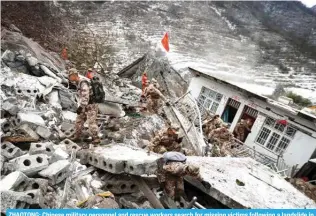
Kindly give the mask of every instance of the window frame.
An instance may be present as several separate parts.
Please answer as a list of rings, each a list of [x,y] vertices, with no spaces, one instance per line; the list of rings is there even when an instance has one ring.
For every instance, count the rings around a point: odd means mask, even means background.
[[[269,116],[267,116],[263,124],[256,137],[255,142],[259,145],[276,154],[281,154],[285,152],[290,145],[296,134],[299,129],[297,128],[293,125],[288,123],[286,126],[283,126],[278,123],[277,124],[277,120]],[[267,132],[268,131],[270,131],[268,135],[266,137],[262,134]],[[277,142],[273,143],[277,136],[278,136]],[[288,133],[288,129],[290,128],[291,133]],[[266,140],[262,143],[263,138]]]
[[[210,88],[204,87],[206,86],[202,86],[200,93],[197,100],[199,104],[199,106],[201,106],[208,111],[213,114],[215,114],[217,111],[222,99],[224,96],[224,95]],[[208,105],[206,108],[205,104],[209,104]],[[204,99],[201,100],[202,96]]]

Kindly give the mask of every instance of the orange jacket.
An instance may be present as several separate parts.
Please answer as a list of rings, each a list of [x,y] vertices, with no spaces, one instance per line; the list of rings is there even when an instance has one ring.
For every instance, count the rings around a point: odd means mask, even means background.
[[[147,80],[148,80],[147,75],[145,72],[142,76],[142,90],[143,92],[146,86]]]
[[[61,56],[64,60],[68,60],[68,57],[67,50],[65,47],[62,51]]]

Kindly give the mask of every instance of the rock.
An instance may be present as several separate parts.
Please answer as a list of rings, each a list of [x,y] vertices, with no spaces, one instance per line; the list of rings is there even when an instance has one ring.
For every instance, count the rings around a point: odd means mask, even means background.
[[[74,95],[72,94],[68,91],[65,90],[67,89],[59,89],[58,94],[59,92],[59,97],[61,106],[62,108],[73,112],[76,112],[78,106],[76,102],[75,101]]]
[[[6,141],[1,144],[1,155],[8,159],[11,159],[22,156],[24,154],[25,154],[21,149],[13,145],[12,143]]]
[[[30,176],[31,176],[48,167],[49,164],[47,155],[42,154],[39,154],[35,155],[31,155],[27,156],[27,155],[19,157],[9,161],[8,164],[8,168],[12,171],[20,171],[24,173],[25,175]]]
[[[15,58],[15,53],[9,50],[6,50],[2,55],[2,60],[9,62],[14,62]]]
[[[111,132],[109,133],[108,134],[108,138],[112,139],[117,142],[120,143],[122,143],[124,141],[124,137],[121,133],[117,132]]]
[[[12,115],[17,115],[17,114],[19,111],[19,107],[15,104],[12,103],[8,101],[5,101],[2,105],[2,109],[8,112]]]
[[[22,33],[20,29],[15,26],[14,24],[10,24],[9,28],[10,30],[15,32]]]
[[[42,137],[43,138],[47,140],[50,138],[51,134],[50,130],[46,127],[42,126],[38,126],[36,130],[36,133]]]
[[[40,64],[39,68],[40,66],[40,68],[44,73],[45,74],[55,79],[60,83],[62,83],[62,79],[60,78],[54,73],[44,65],[42,64]]]
[[[26,60],[29,66],[33,67],[37,65],[38,63],[38,62],[37,58],[33,57],[29,52],[27,55],[26,53]]]
[[[1,191],[1,213],[6,214],[6,210],[9,209],[21,209],[25,207],[26,205],[27,202],[28,204],[31,200],[31,197],[22,192],[6,191]]]
[[[16,190],[16,189],[21,187],[25,187],[29,179],[25,174],[19,171],[14,171],[16,172],[13,172],[4,177],[0,182],[0,191],[9,190]]]
[[[69,172],[70,162],[67,160],[60,160],[56,162],[55,162],[47,167],[47,168],[38,173],[40,174],[38,175],[49,178],[49,180],[50,184],[54,185],[59,183],[69,176]]]
[[[18,61],[23,62],[25,61],[25,57],[21,54],[18,55],[14,58]]]
[[[30,150],[29,148],[29,153],[30,155],[41,154],[45,154],[49,156],[53,154],[54,153],[54,149],[53,144],[54,143],[48,142],[44,143],[31,143]]]

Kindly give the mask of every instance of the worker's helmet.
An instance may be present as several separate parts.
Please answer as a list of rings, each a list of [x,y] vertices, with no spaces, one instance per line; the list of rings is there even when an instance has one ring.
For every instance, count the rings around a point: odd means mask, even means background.
[[[69,75],[76,74],[78,74],[77,70],[75,68],[71,68],[70,70],[69,68]]]
[[[200,168],[194,165],[188,165],[187,168],[187,172],[193,175],[198,175],[200,171],[199,169]]]
[[[92,72],[93,71],[92,68],[90,68],[87,70]]]
[[[170,128],[175,130],[178,131],[179,131],[180,128],[179,125],[175,124],[171,124]]]
[[[151,82],[154,84],[158,83],[157,82],[157,80],[153,78],[152,77]]]

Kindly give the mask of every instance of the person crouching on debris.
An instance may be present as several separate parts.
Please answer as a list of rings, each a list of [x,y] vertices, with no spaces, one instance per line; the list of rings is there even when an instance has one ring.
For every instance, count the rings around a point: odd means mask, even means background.
[[[159,87],[157,81],[153,79],[152,80],[149,85],[145,90],[144,95],[146,99],[147,103],[147,109],[150,113],[154,113],[158,114],[158,111],[160,107],[160,102],[162,98],[165,101],[167,101],[163,94],[162,94],[158,88]]]
[[[77,115],[75,127],[75,134],[72,140],[75,141],[80,141],[82,133],[83,127],[85,121],[88,121],[89,129],[92,136],[92,144],[96,144],[100,143],[100,140],[98,136],[99,131],[98,126],[96,120],[98,112],[98,105],[92,100],[94,99],[90,97],[92,89],[90,89],[90,85],[88,81],[84,80],[80,80],[80,78],[76,69],[71,69],[69,75],[69,80],[76,83],[77,84],[77,88],[79,95],[79,99],[80,105],[77,110]],[[89,146],[86,144],[84,144],[83,148],[87,148]]]
[[[210,133],[212,130],[222,127],[223,123],[222,119],[218,116],[220,115],[215,115],[215,116],[203,123],[203,127],[205,124],[205,133],[206,135]]]
[[[177,125],[173,125],[171,126],[170,126],[166,129],[164,129],[156,135],[153,139],[151,143],[148,147],[148,154],[151,150],[152,151],[156,153],[162,154],[168,151],[178,151],[178,153],[181,149],[181,143],[183,138],[179,138],[179,129],[180,129]]]
[[[89,79],[91,80],[93,77],[93,72],[92,68],[89,68],[85,76]]]
[[[174,200],[179,200],[181,196],[185,199],[188,200],[185,194],[184,189],[184,176],[190,176],[200,181],[205,188],[208,189],[210,188],[210,184],[202,179],[200,172],[199,167],[192,165],[185,164],[187,159],[185,155],[179,152],[165,152],[162,157],[157,160],[157,164],[158,168],[156,174],[161,187],[164,189],[164,193],[170,198]]]

